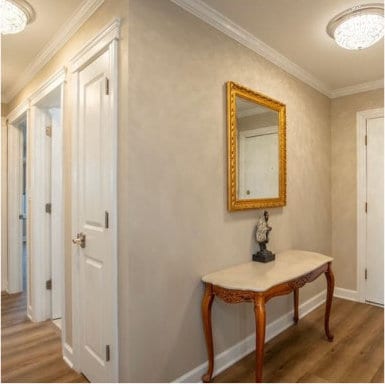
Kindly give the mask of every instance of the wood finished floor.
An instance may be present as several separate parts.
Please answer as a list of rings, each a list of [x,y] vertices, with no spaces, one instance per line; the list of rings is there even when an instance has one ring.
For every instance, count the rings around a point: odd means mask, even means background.
[[[383,331],[384,317],[382,308],[334,298],[331,319],[331,324],[335,339],[333,343],[327,342],[323,332],[323,321],[324,305],[301,320],[297,326],[293,326],[267,343],[265,349],[264,380],[270,382],[384,382],[384,342]],[[26,315],[26,299],[24,294],[9,295],[3,292],[1,296],[2,304],[2,369],[1,374],[2,382],[87,382],[86,378],[69,368],[61,357],[60,332],[53,322],[31,323]],[[254,354],[252,353],[214,378],[214,382],[252,382],[254,378]]]
[[[334,333],[334,339],[333,343],[327,342],[323,332],[323,325],[324,305],[320,307],[299,321],[297,326],[293,326],[267,343],[265,347],[264,382],[310,382],[314,383],[323,382],[362,382],[366,383],[375,382],[384,382],[384,313],[382,308],[340,299],[334,298],[331,316],[331,328]],[[213,382],[252,382],[254,378],[254,353],[251,353],[241,360],[214,378]]]
[[[26,296],[24,293],[12,295],[2,292],[1,298],[1,382],[87,382],[85,377],[71,369],[62,359],[61,346],[60,330],[50,321],[34,323],[29,320],[26,315]]]

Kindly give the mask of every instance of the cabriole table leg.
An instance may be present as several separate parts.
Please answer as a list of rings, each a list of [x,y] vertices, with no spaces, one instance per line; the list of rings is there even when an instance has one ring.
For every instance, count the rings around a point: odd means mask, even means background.
[[[293,319],[295,324],[297,324],[299,319],[299,288],[295,288],[293,292],[294,298],[294,315]]]
[[[265,333],[266,322],[265,301],[265,297],[260,294],[256,294],[254,302],[256,329],[256,363],[255,382],[262,382],[263,368],[264,353]]]
[[[205,283],[205,291],[202,302],[202,317],[205,336],[208,355],[208,370],[206,374],[202,376],[202,382],[210,382],[213,373],[214,365],[213,337],[212,336],[211,311],[212,304],[214,296],[211,284]]]
[[[327,294],[326,305],[324,323],[325,332],[327,337],[329,341],[333,341],[334,336],[333,335],[330,331],[329,324],[330,315],[334,288],[334,275],[331,268],[331,263],[328,263],[328,268],[326,272],[325,271],[325,275],[327,282]]]

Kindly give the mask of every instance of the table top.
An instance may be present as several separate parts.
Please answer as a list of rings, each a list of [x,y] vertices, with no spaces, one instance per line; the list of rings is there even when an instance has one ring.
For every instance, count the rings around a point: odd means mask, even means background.
[[[241,264],[208,274],[201,278],[203,282],[229,289],[240,290],[245,290],[259,292],[263,292],[274,286],[297,278],[311,272],[333,260],[331,257],[318,253],[299,250],[289,250],[276,254],[276,260],[266,263],[255,262],[253,261]]]

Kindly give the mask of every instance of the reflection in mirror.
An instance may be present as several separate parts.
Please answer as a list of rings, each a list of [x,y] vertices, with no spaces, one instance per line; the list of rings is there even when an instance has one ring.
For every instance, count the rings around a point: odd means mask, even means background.
[[[230,211],[256,208],[279,207],[286,205],[286,108],[284,104],[232,82],[227,82],[227,116],[228,138],[228,207]]]
[[[237,96],[236,101],[238,136],[238,172],[239,176],[238,191],[237,190],[239,199],[254,199],[279,198],[279,176],[278,178],[279,166],[278,112],[259,105]]]

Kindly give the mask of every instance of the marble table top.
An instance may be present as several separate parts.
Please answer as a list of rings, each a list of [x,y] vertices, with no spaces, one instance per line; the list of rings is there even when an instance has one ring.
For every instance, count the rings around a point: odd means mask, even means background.
[[[202,281],[208,283],[228,289],[241,290],[246,290],[260,292],[265,291],[278,284],[292,280],[311,272],[316,269],[333,260],[331,257],[318,253],[299,250],[289,250],[277,254],[274,261],[266,263],[255,262],[253,261],[241,264],[208,274],[202,277]]]

